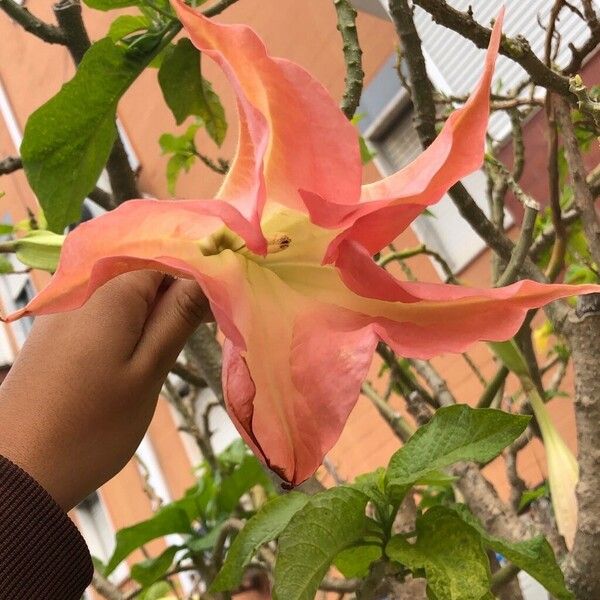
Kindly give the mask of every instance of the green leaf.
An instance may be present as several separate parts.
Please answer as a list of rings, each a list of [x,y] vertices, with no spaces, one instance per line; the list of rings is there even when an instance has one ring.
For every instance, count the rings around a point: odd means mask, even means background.
[[[145,588],[151,585],[160,579],[169,569],[177,552],[181,550],[181,546],[170,546],[156,558],[147,559],[134,565],[131,570],[132,577]]]
[[[85,55],[73,79],[64,85],[58,93],[30,116],[26,125],[21,151],[24,168],[30,184],[39,199],[52,231],[62,233],[65,227],[79,219],[82,202],[95,185],[106,163],[117,133],[115,122],[117,102],[146,65],[147,57],[130,55],[126,49],[105,38],[94,44]]]
[[[13,272],[14,270],[13,263],[12,265],[11,261],[4,256],[0,256],[0,274],[8,274]]]
[[[108,36],[115,42],[117,42],[129,35],[135,32],[148,29],[152,24],[149,19],[143,15],[121,15],[111,23],[108,33]]]
[[[56,234],[46,230],[32,230],[24,236],[15,241],[16,255],[19,260],[24,264],[30,267],[47,271],[54,272],[57,267],[62,246],[64,242],[65,236]]]
[[[187,128],[184,134],[177,136],[167,133],[160,136],[159,143],[163,154],[174,154],[168,161],[166,170],[168,189],[171,194],[175,194],[175,188],[178,178],[182,171],[188,172],[195,162],[197,157],[196,147],[194,141],[195,135],[200,127],[198,123]]]
[[[534,489],[530,490],[525,490],[522,494],[519,503],[518,510],[521,511],[531,504],[533,502],[543,497],[549,498],[550,492],[547,482],[542,485]]]
[[[138,596],[137,595],[137,600],[162,600],[168,598],[173,598],[172,594],[172,590],[168,583],[164,581],[162,581],[153,585],[148,589],[144,591]]]
[[[188,116],[194,115],[201,118],[210,137],[220,146],[224,139],[227,129],[224,109],[218,96],[213,90],[211,84],[202,77],[200,54],[188,38],[182,38],[177,44],[174,50],[164,60],[160,68],[158,76],[160,85],[166,102],[175,117],[177,124],[181,124]]]
[[[0,223],[0,235],[8,235],[14,232],[14,226],[10,224],[6,224],[2,223],[1,225]],[[0,197],[2,197],[1,194]]]
[[[141,546],[155,539],[173,533],[192,534],[191,521],[186,511],[180,506],[174,503],[166,506],[149,519],[127,528],[119,530],[116,534],[116,547],[105,569],[105,574],[109,575],[129,554]]]
[[[359,145],[361,161],[363,165],[369,164],[377,155],[377,153],[372,151],[367,144],[366,140],[361,136],[359,136]]]
[[[386,548],[386,553],[390,558],[407,566],[418,576],[420,570],[424,569],[428,586],[435,597],[444,600],[480,600],[489,596],[490,584],[490,573],[489,562],[478,533],[465,523],[454,513],[444,507],[436,506],[427,511],[416,523],[417,537],[416,543],[411,544],[403,536],[393,536]]]
[[[347,578],[363,578],[367,576],[369,572],[370,564],[382,557],[382,548],[378,545],[372,544],[366,545],[364,544],[351,547],[344,550],[337,555],[333,562],[336,568]]]
[[[186,540],[185,545],[192,553],[197,554],[212,549],[216,542],[223,526],[226,520],[223,520],[204,535],[190,538]]]
[[[564,279],[566,283],[574,285],[592,283],[598,283],[598,277],[594,271],[585,265],[577,264],[571,264],[567,269]]]
[[[387,493],[396,500],[401,499],[409,488],[420,480],[424,480],[435,472],[459,461],[487,462],[496,456],[505,447],[517,438],[526,427],[530,417],[509,414],[495,409],[473,409],[465,405],[455,405],[439,409],[429,423],[419,428],[403,447],[392,456],[388,467],[386,487]]]
[[[195,156],[185,156],[181,154],[176,154],[171,157],[167,163],[166,171],[168,192],[173,196],[176,192],[176,183],[182,171],[188,172],[195,162]]]
[[[274,583],[273,596],[274,600],[313,600],[319,585],[334,559],[341,551],[362,539],[367,530],[369,522],[365,515],[365,507],[368,500],[367,496],[355,489],[342,486],[311,496],[305,506],[295,514],[279,538],[278,556],[274,571]]]
[[[83,0],[86,5],[92,8],[99,10],[105,11],[139,5],[141,2],[141,0]]]
[[[392,508],[388,499],[385,493],[385,480],[386,472],[384,468],[380,468],[375,471],[358,476],[352,486],[368,496],[369,500],[372,502],[376,509],[380,520],[383,521],[387,520],[390,516]]]
[[[271,488],[272,485],[261,464],[254,455],[247,454],[244,458],[239,466],[229,475],[224,478],[220,486],[217,498],[217,504],[222,512],[229,513],[235,509],[241,496],[252,488],[257,485],[261,485],[266,488]]]
[[[566,589],[563,574],[557,563],[551,546],[541,535],[531,539],[519,542],[509,542],[491,535],[485,530],[481,524],[465,505],[454,505],[451,510],[482,537],[483,542],[487,547],[500,554],[515,565],[528,573],[544,586],[551,594],[559,600],[571,600],[574,596]]]
[[[241,582],[245,568],[258,548],[262,545],[278,537],[287,526],[290,520],[309,501],[309,496],[296,492],[292,492],[284,496],[277,497],[265,504],[258,513],[251,518],[234,540],[228,552],[222,568],[211,586],[211,590],[215,592],[236,589]]]

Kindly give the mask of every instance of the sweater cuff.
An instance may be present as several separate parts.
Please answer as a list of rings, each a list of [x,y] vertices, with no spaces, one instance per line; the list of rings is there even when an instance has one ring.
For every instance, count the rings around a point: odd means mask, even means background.
[[[79,600],[92,579],[93,567],[90,555],[84,540],[74,524],[48,493],[27,472],[0,455],[0,597],[15,600],[47,599]]]

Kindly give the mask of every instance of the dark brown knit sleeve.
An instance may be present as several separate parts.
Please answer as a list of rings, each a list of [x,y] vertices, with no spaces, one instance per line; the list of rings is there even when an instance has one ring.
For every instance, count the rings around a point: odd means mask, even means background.
[[[89,552],[81,535],[71,520],[44,489],[27,473],[4,457],[0,456],[0,600],[79,600],[92,578],[93,568]]]

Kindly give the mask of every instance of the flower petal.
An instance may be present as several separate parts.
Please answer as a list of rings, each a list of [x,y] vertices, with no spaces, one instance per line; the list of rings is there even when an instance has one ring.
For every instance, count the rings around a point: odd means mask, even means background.
[[[47,286],[23,309],[8,316],[6,320],[13,320],[28,314],[45,314],[78,308],[91,296],[96,289],[111,279],[125,272],[141,269],[153,269],[177,276],[197,279],[211,299],[215,316],[221,315],[220,321],[227,335],[239,341],[239,335],[228,323],[226,307],[220,306],[228,300],[221,287],[214,258],[203,256],[200,245],[208,236],[224,230],[223,223],[235,230],[244,238],[256,242],[255,231],[233,206],[217,201],[172,201],[138,200],[127,202],[115,210],[80,225],[67,236],[62,250],[58,269]]]
[[[330,202],[358,202],[360,194],[361,170],[357,134],[328,92],[301,67],[287,60],[273,57],[268,54],[262,41],[252,29],[244,25],[221,24],[206,18],[180,0],[173,0],[173,5],[186,31],[197,48],[212,58],[221,66],[237,94],[241,125],[238,153],[219,196],[229,200],[241,196],[247,202],[248,183],[256,179],[262,169],[266,194],[268,199],[298,210],[306,211],[298,190],[304,189],[324,197]]]
[[[232,314],[235,326],[244,337],[245,349],[226,341],[224,356],[223,382],[227,408],[240,434],[265,463],[287,481],[295,485],[311,476],[340,435],[347,418],[359,395],[360,387],[370,365],[377,338],[369,322],[354,327],[352,312],[324,305],[296,292],[269,270],[230,252],[220,276],[226,278],[233,297]]]
[[[545,285],[532,281],[524,280],[503,288],[483,289],[443,284],[399,282],[395,289],[389,279],[382,288],[372,274],[364,270],[365,284],[360,286],[361,295],[355,294],[344,283],[353,283],[344,273],[344,279],[337,268],[282,263],[270,265],[270,269],[296,291],[322,303],[335,305],[363,316],[356,324],[373,324],[380,336],[402,356],[427,359],[445,352],[462,352],[471,344],[480,340],[493,341],[506,340],[515,334],[529,309],[539,307],[559,298],[583,294],[600,292],[600,286],[591,284],[578,286],[562,284]]]
[[[335,261],[338,255],[338,245],[345,239],[357,241],[373,254],[395,239],[425,207],[439,201],[451,186],[480,167],[484,157],[485,137],[489,113],[489,96],[493,70],[499,47],[504,11],[501,11],[496,20],[486,56],[483,74],[475,90],[463,107],[452,113],[434,142],[414,161],[405,168],[390,176],[377,182],[363,186],[359,205],[348,203],[344,205],[334,204],[315,194],[313,189],[302,192],[313,222],[324,227],[343,227],[347,228],[331,244],[325,258],[326,263]]]

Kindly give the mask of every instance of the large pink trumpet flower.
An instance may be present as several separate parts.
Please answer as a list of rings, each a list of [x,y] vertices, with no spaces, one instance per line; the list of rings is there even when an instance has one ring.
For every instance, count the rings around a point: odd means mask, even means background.
[[[292,485],[311,476],[338,438],[355,403],[378,341],[383,340],[402,356],[428,358],[443,352],[460,352],[476,340],[505,340],[516,332],[529,308],[540,306],[556,298],[599,290],[593,286],[542,285],[526,280],[502,289],[472,289],[449,285],[409,283],[397,280],[374,263],[370,257],[393,240],[425,207],[439,200],[450,186],[482,165],[489,106],[490,83],[501,34],[501,16],[496,23],[479,85],[465,106],[451,115],[434,144],[405,169],[379,182],[361,187],[361,167],[356,133],[325,89],[297,64],[270,56],[255,31],[243,25],[223,25],[207,19],[179,0],[174,1],[175,10],[194,44],[222,67],[237,95],[241,132],[235,160],[216,199],[177,201],[136,200],[79,227],[66,237],[58,270],[46,288],[28,306],[8,318],[70,310],[81,306],[99,286],[122,273],[138,269],[154,269],[197,281],[206,294],[225,338],[223,384],[228,411],[243,438],[266,464]]]

